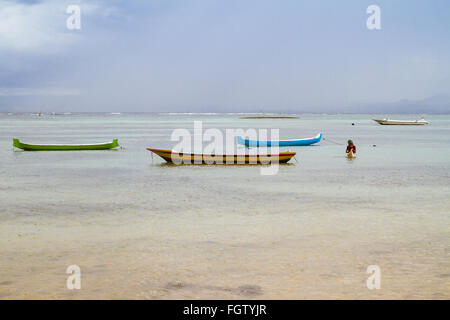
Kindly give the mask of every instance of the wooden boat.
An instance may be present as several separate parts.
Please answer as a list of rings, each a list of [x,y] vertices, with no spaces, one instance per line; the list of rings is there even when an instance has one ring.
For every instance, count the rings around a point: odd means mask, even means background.
[[[81,150],[103,150],[115,148],[119,146],[118,139],[115,139],[111,142],[102,143],[96,144],[66,144],[62,145],[58,144],[42,145],[30,144],[26,144],[19,141],[19,139],[13,138],[13,145],[14,147],[28,151],[58,151]]]
[[[265,164],[276,163],[278,158],[278,163],[287,163],[296,153],[294,152],[282,152],[278,154],[252,155],[245,154],[223,155],[196,154],[194,153],[180,153],[175,151],[151,148],[146,149],[156,154],[169,163],[184,164]]]
[[[419,120],[401,120],[381,119],[371,119],[374,121],[382,125],[425,125],[429,123],[427,120],[426,122],[423,118]]]
[[[269,147],[273,145],[276,146],[305,146],[313,144],[320,142],[320,141],[322,137],[322,133],[320,133],[314,137],[302,139],[281,140],[277,141],[271,140],[265,141],[261,140],[257,140],[243,139],[242,137],[238,137],[238,143],[240,144],[244,144],[247,146],[254,147],[265,146]]]

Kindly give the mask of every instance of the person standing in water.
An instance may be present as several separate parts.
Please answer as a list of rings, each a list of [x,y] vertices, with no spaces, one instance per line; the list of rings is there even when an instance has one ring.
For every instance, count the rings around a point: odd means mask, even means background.
[[[356,149],[355,145],[354,145],[352,140],[348,140],[348,144],[346,150],[346,152],[348,156],[356,154]],[[351,155],[350,153],[351,151]]]

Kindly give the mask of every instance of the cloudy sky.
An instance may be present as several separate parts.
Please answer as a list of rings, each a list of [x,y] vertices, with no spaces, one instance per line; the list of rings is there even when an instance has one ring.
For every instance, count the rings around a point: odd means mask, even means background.
[[[283,112],[337,112],[349,109],[364,112],[376,112],[376,104],[394,104],[398,101],[436,101],[450,103],[450,0],[414,1],[348,0],[344,1],[260,0],[45,0],[0,0],[0,111],[65,111],[230,112],[260,111]],[[68,5],[80,5],[81,13],[81,30],[69,30],[66,25]],[[369,30],[366,25],[368,6],[373,4],[381,7],[381,30]]]

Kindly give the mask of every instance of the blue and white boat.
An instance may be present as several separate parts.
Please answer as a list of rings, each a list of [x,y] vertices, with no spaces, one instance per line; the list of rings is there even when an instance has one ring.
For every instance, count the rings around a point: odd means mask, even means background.
[[[305,146],[313,144],[320,142],[323,133],[319,133],[319,134],[311,138],[300,139],[278,140],[280,141],[270,140],[266,141],[260,140],[255,140],[245,139],[239,136],[237,140],[239,144],[243,144],[249,147],[256,147],[263,146],[261,147],[280,146]]]

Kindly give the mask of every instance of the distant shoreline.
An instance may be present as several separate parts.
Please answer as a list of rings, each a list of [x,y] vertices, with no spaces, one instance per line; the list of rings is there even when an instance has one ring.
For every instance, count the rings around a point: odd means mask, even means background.
[[[212,116],[219,115],[236,115],[241,116],[240,118],[252,119],[263,118],[299,118],[300,115],[418,115],[422,116],[437,115],[450,115],[450,112],[446,113],[398,113],[394,112],[388,113],[384,112],[362,113],[351,113],[343,112],[329,113],[321,112],[313,113],[309,112],[301,113],[286,113],[282,116],[277,116],[277,114],[264,112],[258,113],[250,112],[252,113],[240,112],[219,112],[215,113],[207,112],[131,112],[97,112],[93,111],[89,112],[50,112],[28,111],[0,111],[0,114],[13,115],[27,114],[34,115],[38,115],[39,113],[42,115],[75,115],[92,114],[115,115],[138,114],[168,115],[173,115],[177,116],[182,115],[192,116],[199,115],[208,115]]]

